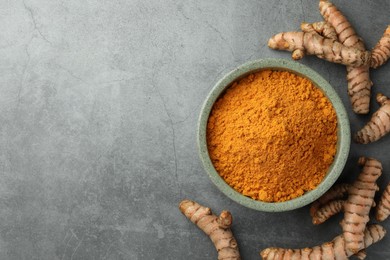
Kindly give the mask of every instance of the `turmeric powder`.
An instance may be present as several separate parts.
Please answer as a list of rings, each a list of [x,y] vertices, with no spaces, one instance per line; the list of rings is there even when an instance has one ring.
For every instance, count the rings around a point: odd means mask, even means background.
[[[271,202],[279,202],[288,200],[301,196],[307,191],[313,190],[323,179],[333,161],[336,152],[337,132],[337,118],[333,107],[328,99],[310,80],[286,71],[263,70],[233,83],[214,105],[210,115],[207,127],[207,139],[209,154],[215,168],[222,178],[233,188],[244,195],[260,201]]]

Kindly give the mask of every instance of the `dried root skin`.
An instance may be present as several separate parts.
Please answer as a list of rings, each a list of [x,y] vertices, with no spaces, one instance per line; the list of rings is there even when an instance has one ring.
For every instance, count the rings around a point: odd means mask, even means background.
[[[369,220],[369,212],[373,203],[374,196],[377,189],[376,181],[382,173],[382,164],[378,161],[372,158],[367,158],[363,157],[359,160],[359,164],[364,163],[362,171],[349,190],[349,195],[347,200],[344,204],[344,218],[341,224],[343,231],[343,236],[346,242],[346,251],[352,255],[364,248],[364,231]]]
[[[380,200],[376,209],[376,219],[379,221],[383,221],[387,219],[390,214],[390,182],[382,194]]]
[[[265,260],[294,259],[316,259],[320,260],[331,259],[347,259],[352,255],[351,252],[346,251],[346,241],[343,236],[344,235],[340,235],[336,237],[330,242],[327,242],[319,246],[316,246],[312,248],[296,249],[289,249],[279,248],[273,247],[264,249],[260,252],[261,258]],[[375,243],[379,241],[385,236],[386,232],[384,228],[379,225],[375,224],[373,225],[369,225],[364,231],[364,249]],[[360,254],[360,251],[357,253]]]
[[[369,110],[372,83],[369,74],[369,65],[365,65],[360,67],[356,67],[347,66],[347,71],[348,91],[353,111],[358,114],[367,114]],[[319,9],[326,22],[330,24],[334,28],[341,43],[348,47],[353,47],[363,51],[366,49],[363,41],[357,34],[344,15],[331,3],[325,0],[321,0],[319,3]]]
[[[359,260],[364,260],[367,256],[366,250],[362,249],[364,250],[359,251],[356,255],[355,253],[356,258],[361,259]]]
[[[316,213],[319,208],[330,201],[337,199],[340,199],[344,197],[351,185],[347,183],[339,183],[341,184],[336,184],[333,186],[316,201],[311,205],[310,211],[310,215],[313,217]]]
[[[222,211],[220,215],[217,220],[218,226],[224,229],[230,228],[232,224],[232,220],[233,221],[231,213],[228,211]]]
[[[292,54],[292,58],[295,60],[299,60],[303,58],[305,54],[305,52],[304,51],[300,49],[297,49],[293,51]]]
[[[372,116],[370,120],[361,130],[356,133],[355,138],[356,142],[364,144],[367,144],[378,140],[390,132],[390,100],[385,96],[379,93],[377,96],[377,100],[381,106]]]
[[[313,23],[310,23],[302,22],[300,26],[300,30],[301,28],[302,32],[309,33],[318,33],[314,28]],[[322,36],[326,37],[323,35],[322,35]]]
[[[371,55],[371,67],[376,69],[377,68],[384,64],[390,57],[390,25],[389,25],[381,38],[373,49]]]
[[[307,23],[301,23],[301,30],[304,32],[313,33],[317,33],[322,36],[329,39],[338,40],[336,31],[335,30],[333,26],[328,23],[324,21],[319,21],[321,22]]]
[[[324,205],[316,211],[315,215],[312,218],[312,220],[313,224],[318,225],[323,223],[332,216],[342,211],[343,210],[344,200],[333,200]]]
[[[348,92],[352,106],[353,111],[358,114],[367,114],[369,111],[371,92],[371,88],[373,84],[370,79],[369,70],[370,69],[368,65],[357,67],[346,66],[347,72]]]
[[[224,211],[222,212],[219,217],[213,214],[210,209],[190,200],[183,200],[179,206],[180,211],[203,231],[208,235],[214,244],[218,253],[218,260],[227,259],[236,260],[241,259],[237,243],[230,228],[232,221],[232,217],[229,211]]]
[[[296,50],[300,50],[309,55],[315,55],[320,58],[336,63],[357,67],[368,64],[370,61],[370,52],[364,51],[351,47],[346,47],[336,40],[328,39],[317,34],[301,32],[283,32],[272,36],[268,42],[268,46],[273,49],[282,50],[286,50],[292,52]]]
[[[365,46],[363,40],[359,37],[355,31],[352,26],[343,14],[337,8],[337,7],[330,2],[326,0],[320,0],[319,5],[319,9],[321,14],[326,22],[330,24],[335,30],[337,34],[339,41],[344,45],[348,47],[353,47],[357,48],[361,50],[365,50]]]

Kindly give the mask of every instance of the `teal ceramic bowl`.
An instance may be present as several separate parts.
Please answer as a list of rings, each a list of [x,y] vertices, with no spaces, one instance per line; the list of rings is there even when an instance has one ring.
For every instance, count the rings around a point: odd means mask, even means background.
[[[214,184],[227,196],[231,199],[242,205],[256,210],[270,212],[278,212],[296,209],[304,206],[316,200],[330,188],[336,181],[340,175],[344,167],[348,157],[351,137],[348,116],[341,100],[331,85],[315,71],[299,63],[292,61],[280,59],[264,59],[247,62],[227,74],[220,80],[216,84],[207,97],[202,107],[198,125],[197,139],[200,157],[206,171]],[[223,92],[234,82],[252,73],[266,69],[270,69],[288,71],[309,79],[326,95],[333,105],[336,112],[338,123],[338,133],[337,151],[333,163],[330,167],[327,174],[322,182],[314,190],[307,192],[301,196],[291,200],[283,202],[271,203],[258,201],[245,196],[231,188],[220,176],[214,167],[209,156],[206,138],[207,122],[214,103]]]

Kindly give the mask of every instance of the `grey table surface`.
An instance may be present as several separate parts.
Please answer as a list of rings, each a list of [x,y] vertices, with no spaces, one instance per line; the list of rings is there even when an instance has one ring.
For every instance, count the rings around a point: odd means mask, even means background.
[[[201,105],[210,89],[222,75],[246,61],[269,57],[290,59],[289,53],[270,50],[265,43],[272,34],[283,31],[298,30],[301,21],[313,22],[322,19],[317,9],[318,1],[300,0],[289,1],[243,0],[188,1],[94,0],[81,1],[45,0],[0,0],[0,7],[0,241],[0,259],[216,259],[217,254],[210,240],[177,210],[180,199],[191,198],[216,210],[229,209],[234,217],[234,230],[244,259],[259,259],[258,252],[267,246],[300,247],[311,246],[330,240],[342,231],[338,223],[343,216],[337,216],[321,226],[312,226],[307,207],[285,213],[262,213],[240,206],[223,195],[211,182],[203,169],[197,154],[196,127]],[[335,1],[336,5],[345,13],[369,48],[373,47],[389,23],[390,1]],[[315,69],[332,84],[341,97],[349,113],[352,133],[357,131],[370,117],[352,114],[346,90],[345,67],[306,56],[301,62]],[[341,181],[352,181],[360,171],[355,162],[360,155],[372,156],[383,161],[384,173],[379,182],[382,189],[390,180],[390,137],[366,146],[353,144]],[[372,72],[373,94],[380,92],[390,95],[390,63]],[[368,249],[369,259],[390,259],[389,237]],[[379,106],[373,102],[371,112]],[[389,221],[383,224],[389,229]]]

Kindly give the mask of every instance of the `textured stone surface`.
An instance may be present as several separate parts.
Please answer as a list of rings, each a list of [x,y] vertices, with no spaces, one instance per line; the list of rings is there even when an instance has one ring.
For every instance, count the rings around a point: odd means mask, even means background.
[[[340,232],[339,216],[319,227],[312,227],[307,208],[279,214],[262,213],[247,209],[229,200],[216,189],[206,175],[198,158],[196,143],[196,125],[201,103],[216,81],[226,72],[248,60],[266,57],[290,58],[288,53],[269,50],[265,44],[272,33],[298,29],[300,21],[315,21],[320,19],[316,1],[268,1],[264,0],[194,1],[89,0],[85,1],[35,0],[1,0],[0,5],[0,175],[0,259],[215,259],[216,253],[210,241],[178,212],[177,205],[182,198],[190,198],[218,210],[229,208],[235,217],[234,227],[244,259],[258,259],[258,251],[267,246],[299,247],[313,245],[330,239]],[[339,1],[335,1],[350,19],[371,49],[389,22],[390,1]],[[370,117],[353,115],[348,102],[344,67],[319,60],[314,57],[305,57],[302,62],[316,70],[334,86],[347,107],[353,133]],[[360,155],[374,156],[382,161],[385,171],[380,181],[381,188],[389,181],[390,137],[366,146],[353,144],[349,160],[341,179],[350,180],[360,172],[355,162]],[[390,96],[389,63],[372,73],[375,94],[380,91]],[[368,250],[369,259],[390,259],[387,236],[384,241]]]

